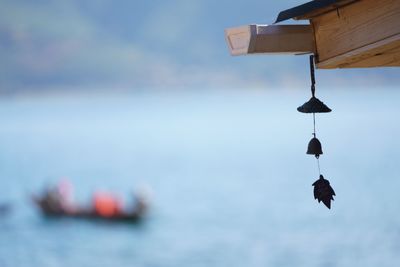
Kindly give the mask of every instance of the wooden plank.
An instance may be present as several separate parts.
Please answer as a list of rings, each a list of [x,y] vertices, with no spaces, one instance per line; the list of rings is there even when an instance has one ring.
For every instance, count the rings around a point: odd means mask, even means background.
[[[400,34],[393,36],[369,45],[359,48],[338,56],[322,61],[317,61],[317,68],[325,69],[340,68],[357,68],[374,67],[395,66],[399,66],[400,50]]]
[[[312,29],[310,25],[248,25],[239,27],[226,29],[225,34],[226,40],[231,54],[236,56],[237,55],[258,54],[262,53],[267,54],[297,54],[312,53],[315,51],[314,46],[314,39]]]
[[[347,54],[353,51],[352,57],[361,48],[376,43],[390,37],[400,34],[400,0],[362,0],[345,6],[338,9],[312,19],[311,20],[315,33],[316,48],[318,56],[318,66],[321,67],[328,62],[331,62],[325,66],[336,67],[331,63],[335,61],[334,57],[342,56],[341,58],[349,58]],[[341,60],[336,60],[341,64]],[[367,51],[362,50],[363,54]]]
[[[378,54],[345,66],[347,68],[354,68],[375,67],[396,67],[400,66],[400,46],[396,48],[388,51],[383,52],[382,54]]]

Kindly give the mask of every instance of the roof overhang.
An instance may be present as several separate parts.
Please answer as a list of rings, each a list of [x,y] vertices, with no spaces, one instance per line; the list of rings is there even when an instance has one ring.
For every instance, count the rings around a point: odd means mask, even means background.
[[[249,47],[242,49],[240,53],[233,52],[233,41],[236,37],[230,37],[228,33],[234,33],[235,29],[226,29],[226,35],[229,47],[233,55],[237,55],[257,53],[268,53],[274,47],[273,54],[287,54],[288,50],[293,54],[300,54],[292,46],[296,43],[313,43],[313,47],[308,49],[303,53],[315,53],[317,68],[329,69],[336,68],[394,67],[400,65],[400,1],[386,0],[317,0],[280,12],[275,22],[279,22],[289,19],[302,20],[309,20],[311,25],[307,25],[312,34],[299,34],[295,32],[288,32],[280,34],[271,33],[272,31],[266,31],[265,35],[251,32],[252,27],[263,27],[263,25],[239,27],[243,29],[249,27],[250,36]],[[275,28],[279,32],[285,25],[274,25],[267,26],[271,30]],[[251,49],[254,42],[258,43],[257,49]],[[295,27],[301,25],[290,25]]]

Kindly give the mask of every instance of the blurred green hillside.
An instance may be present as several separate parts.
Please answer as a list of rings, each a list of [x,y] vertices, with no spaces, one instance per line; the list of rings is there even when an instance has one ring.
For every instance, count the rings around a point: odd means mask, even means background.
[[[282,1],[264,1],[258,0],[244,1],[178,0],[166,1],[156,0],[152,1],[68,0],[51,1],[47,0],[28,1],[20,0],[1,0],[0,7],[0,92],[10,92],[21,90],[87,89],[184,88],[268,88],[301,86],[308,83],[307,57],[271,56],[230,57],[224,39],[224,28],[253,23],[271,24],[281,10],[303,3],[303,1],[288,0]],[[363,86],[389,86],[400,81],[396,69],[378,70],[325,71],[318,73],[327,84]]]

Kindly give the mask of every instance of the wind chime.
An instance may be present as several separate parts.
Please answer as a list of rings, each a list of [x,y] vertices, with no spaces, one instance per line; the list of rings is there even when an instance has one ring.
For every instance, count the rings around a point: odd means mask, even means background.
[[[321,143],[316,137],[315,118],[315,113],[324,113],[331,112],[331,109],[325,105],[322,101],[315,97],[315,86],[314,63],[314,57],[312,54],[310,58],[311,90],[312,98],[301,106],[297,108],[298,111],[304,113],[313,113],[313,137],[310,141],[308,145],[307,154],[314,155],[317,162],[319,175],[319,179],[312,184],[314,187],[314,198],[318,200],[318,202],[323,202],[330,210],[331,206],[331,200],[334,200],[335,193],[328,180],[325,179],[321,173],[320,167],[319,158],[323,153]]]

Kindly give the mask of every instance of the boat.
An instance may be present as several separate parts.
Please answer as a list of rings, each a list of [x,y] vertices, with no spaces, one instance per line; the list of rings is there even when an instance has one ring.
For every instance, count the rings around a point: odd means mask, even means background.
[[[39,209],[44,216],[54,218],[70,218],[92,220],[98,220],[114,222],[137,222],[144,218],[148,208],[148,204],[145,198],[140,195],[135,195],[135,206],[129,209],[119,209],[121,210],[105,213],[97,208],[96,204],[92,205],[83,206],[75,204],[71,205],[71,204],[66,205],[58,195],[51,194],[55,192],[48,191],[40,195],[32,195],[31,198],[36,207]]]

